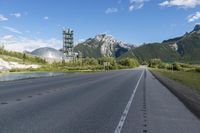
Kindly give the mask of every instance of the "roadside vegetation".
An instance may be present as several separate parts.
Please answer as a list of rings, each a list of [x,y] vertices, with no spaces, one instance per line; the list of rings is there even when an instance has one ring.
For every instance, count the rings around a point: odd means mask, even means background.
[[[49,64],[47,68],[49,68],[49,67],[54,69],[56,68],[60,68],[60,69],[69,71],[70,70],[87,70],[96,71],[109,70],[126,69],[134,68],[139,66],[139,64],[137,60],[133,58],[127,58],[119,60],[114,59],[116,58],[108,57],[104,57],[96,59],[94,58],[89,58],[77,59],[72,61],[66,62],[57,63]]]
[[[71,72],[75,71],[82,72],[91,72],[107,70],[111,70],[126,69],[134,68],[139,66],[139,64],[137,60],[132,58],[127,58],[119,60],[114,59],[116,58],[107,57],[103,57],[101,58],[96,59],[94,58],[88,58],[78,59],[67,62],[63,61],[64,62],[55,62],[51,64],[46,64],[37,69],[28,69],[24,70],[20,69],[13,69],[9,71],[14,72],[29,71],[33,72],[36,71],[61,72]]]
[[[115,58],[109,57],[103,57],[95,59],[96,58],[85,58],[75,59],[71,61],[67,62],[64,61],[60,62],[55,62],[51,64],[48,63],[44,60],[38,57],[23,53],[16,52],[10,51],[5,50],[3,47],[0,47],[0,58],[1,58],[6,61],[10,61],[15,62],[22,64],[38,64],[42,67],[40,67],[36,69],[31,68],[25,69],[17,69],[17,68],[9,70],[9,72],[45,72],[43,71],[52,72],[71,72],[75,71],[84,72],[88,72],[97,71],[108,70],[127,69],[134,68],[139,66],[139,64],[136,58],[125,58],[116,60]]]
[[[151,70],[154,71],[158,72],[162,75],[166,77],[181,83],[182,84],[183,84],[199,91],[200,93],[200,66],[195,66],[190,64],[180,63],[174,62],[176,63],[165,63],[163,62],[159,59],[151,59],[148,64],[149,67],[153,69]]]

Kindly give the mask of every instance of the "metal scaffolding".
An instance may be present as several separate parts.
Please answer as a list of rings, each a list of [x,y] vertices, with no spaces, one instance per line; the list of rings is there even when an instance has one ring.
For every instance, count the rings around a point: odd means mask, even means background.
[[[67,29],[63,31],[63,51],[66,56],[73,56],[74,41],[74,36],[73,38],[74,34],[74,31],[70,29]]]

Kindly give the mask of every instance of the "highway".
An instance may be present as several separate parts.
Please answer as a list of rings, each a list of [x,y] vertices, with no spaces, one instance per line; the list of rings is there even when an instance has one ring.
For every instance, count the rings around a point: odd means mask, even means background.
[[[195,116],[165,87],[157,80],[152,75],[149,71],[144,68],[136,68],[138,69],[116,71],[91,73],[74,73],[55,77],[31,79],[0,83],[0,133],[200,133],[200,120]]]

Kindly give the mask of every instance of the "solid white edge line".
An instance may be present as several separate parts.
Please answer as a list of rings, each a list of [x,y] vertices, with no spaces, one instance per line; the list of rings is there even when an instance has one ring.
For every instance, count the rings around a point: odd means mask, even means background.
[[[136,92],[140,82],[145,70],[144,70],[141,75],[135,87],[135,89],[134,89],[132,94],[128,102],[122,115],[117,127],[116,128],[114,132],[115,133],[121,133],[122,128],[124,124],[129,111],[131,105]]]

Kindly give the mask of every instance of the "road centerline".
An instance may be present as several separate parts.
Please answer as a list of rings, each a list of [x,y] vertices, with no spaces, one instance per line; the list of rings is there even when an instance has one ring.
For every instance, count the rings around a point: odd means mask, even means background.
[[[125,122],[127,116],[131,105],[136,92],[138,87],[143,75],[145,70],[144,69],[140,76],[140,78],[139,78],[137,83],[133,91],[133,93],[132,93],[130,98],[127,104],[123,113],[117,126],[114,132],[115,133],[121,133],[121,131]]]

